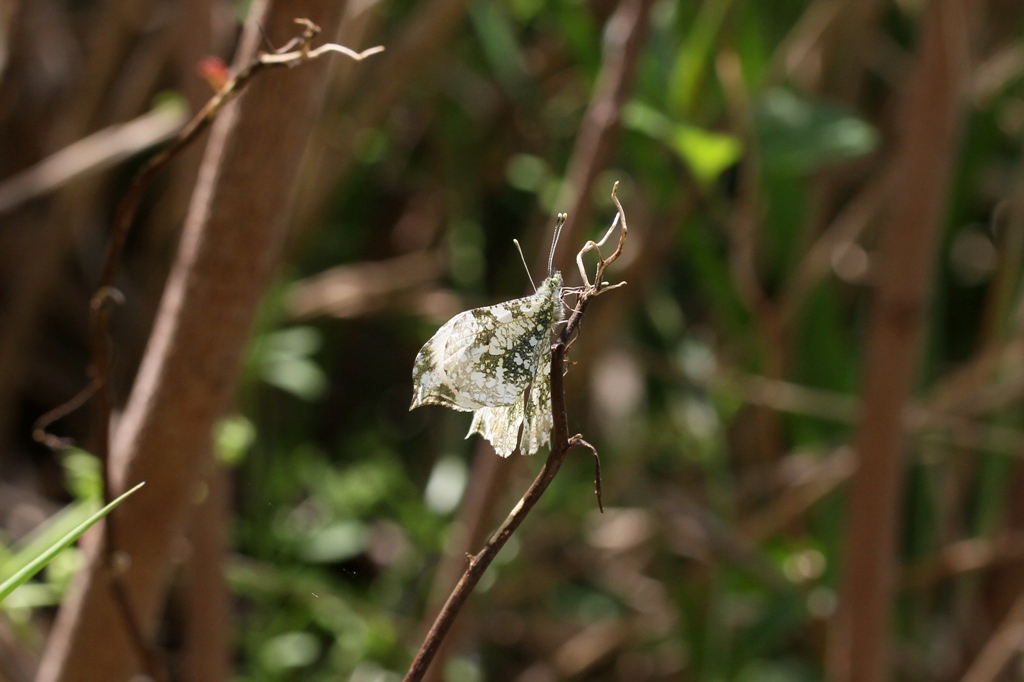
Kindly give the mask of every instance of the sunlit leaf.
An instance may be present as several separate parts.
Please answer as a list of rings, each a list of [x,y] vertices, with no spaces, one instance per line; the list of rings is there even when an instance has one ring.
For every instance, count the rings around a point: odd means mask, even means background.
[[[701,83],[709,71],[709,64],[718,36],[733,0],[707,0],[701,4],[701,9],[693,26],[683,42],[673,67],[669,85],[669,101],[671,109],[678,114],[689,114],[694,105],[695,98]]]
[[[120,496],[90,516],[83,522],[28,562],[19,570],[0,584],[0,601],[2,601],[18,587],[29,580],[64,549],[72,544],[91,527],[102,519],[131,495],[142,487],[146,483],[142,482]]]
[[[674,149],[686,162],[694,176],[702,185],[709,186],[727,169],[738,161],[742,153],[742,145],[735,136],[707,131],[692,126],[680,125],[671,134],[671,144]]]
[[[663,141],[682,158],[700,184],[705,187],[709,186],[728,168],[737,162],[743,150],[740,140],[732,135],[705,130],[695,126],[676,122],[654,108],[640,102],[631,102],[624,108],[623,123],[626,127]]]
[[[878,132],[869,124],[856,116],[839,103],[805,98],[785,89],[774,88],[765,92],[755,105],[754,116],[762,163],[767,169],[791,173],[806,173],[834,163],[859,157],[871,152],[877,147],[879,140]]]
[[[345,561],[361,554],[366,547],[367,533],[365,525],[357,521],[341,521],[313,532],[306,543],[302,553],[305,559],[312,562],[331,563]]]

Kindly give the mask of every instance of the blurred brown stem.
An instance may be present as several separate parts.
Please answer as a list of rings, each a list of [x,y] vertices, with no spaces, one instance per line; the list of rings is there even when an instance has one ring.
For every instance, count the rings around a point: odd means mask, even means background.
[[[54,628],[40,674],[40,680],[123,679],[131,672],[131,651],[155,681],[168,678],[148,640],[156,617],[171,544],[181,525],[186,504],[203,459],[208,456],[210,429],[233,382],[240,352],[264,285],[277,258],[279,229],[301,157],[301,147],[319,105],[324,73],[310,70],[268,83],[246,100],[247,107],[224,109],[256,73],[277,66],[295,66],[336,50],[358,60],[380,49],[357,53],[329,43],[313,49],[309,44],[320,29],[307,20],[298,20],[306,29],[283,50],[270,54],[256,53],[256,25],[250,24],[240,50],[242,67],[165,149],[144,164],[118,208],[100,283],[91,303],[91,372],[96,391],[94,453],[105,466],[104,493],[108,500],[130,480],[153,480],[156,486],[144,501],[107,518],[100,546],[91,548],[88,570],[81,572]],[[140,199],[155,176],[224,110],[229,112],[213,131],[220,135],[207,151],[203,172],[192,202],[179,255],[143,365],[118,432],[117,446],[111,449],[110,338],[111,300],[121,296],[113,287],[123,248]],[[285,12],[293,18],[297,10],[318,12],[333,33],[340,18],[340,8],[280,0],[257,22],[272,19],[280,26]],[[128,626],[122,630],[109,622],[120,616]],[[273,166],[261,163],[279,147]],[[122,552],[132,560],[130,566],[116,560]],[[254,17],[260,17],[267,4],[256,4]],[[159,463],[145,455],[159,453]],[[259,231],[240,226],[264,225]]]
[[[854,682],[882,682],[890,678],[891,614],[902,481],[904,434],[902,416],[913,387],[920,353],[920,337],[926,318],[937,236],[942,222],[948,180],[955,156],[958,125],[963,103],[963,78],[967,57],[966,31],[970,9],[967,0],[932,0],[925,11],[919,65],[909,85],[902,120],[902,144],[896,155],[897,180],[880,250],[884,261],[868,333],[862,419],[856,441],[861,463],[854,477],[849,503],[844,598],[832,678]]]
[[[51,192],[85,175],[105,170],[146,149],[162,142],[175,134],[183,122],[184,113],[177,105],[157,108],[127,123],[115,124],[94,133],[66,147],[27,169],[0,182],[0,213],[9,212],[26,202]]]
[[[1024,595],[1020,595],[1013,606],[963,677],[961,682],[992,682],[997,679],[1015,655],[1019,655],[1021,643],[1024,642]]]
[[[224,578],[225,563],[228,541],[228,518],[230,511],[230,471],[217,461],[207,476],[205,498],[194,511],[189,530],[190,551],[185,568],[186,585],[183,648],[187,653],[183,661],[188,674],[184,678],[191,682],[220,682],[231,678],[231,597]]]

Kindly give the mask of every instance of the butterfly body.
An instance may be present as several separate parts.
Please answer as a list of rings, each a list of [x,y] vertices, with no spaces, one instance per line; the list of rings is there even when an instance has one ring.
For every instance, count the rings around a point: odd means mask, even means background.
[[[491,306],[469,310],[457,315],[442,326],[418,353],[413,370],[414,394],[410,409],[429,404],[441,405],[455,410],[476,412],[469,433],[479,433],[490,441],[498,454],[506,457],[516,448],[520,426],[524,425],[521,453],[532,454],[548,441],[552,424],[550,382],[551,337],[553,325],[561,319],[561,275],[555,271],[545,280],[533,295]]]

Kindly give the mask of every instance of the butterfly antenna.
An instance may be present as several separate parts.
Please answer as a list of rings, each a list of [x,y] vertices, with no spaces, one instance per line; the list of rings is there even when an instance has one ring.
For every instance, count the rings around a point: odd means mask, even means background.
[[[534,289],[535,293],[537,291],[537,287],[532,279],[529,268],[526,263],[524,255],[520,245],[517,239],[512,240],[516,247],[518,251],[527,274],[529,280]]]
[[[553,261],[556,247],[563,227],[567,219],[567,213],[559,213],[556,218],[556,222],[554,228],[554,233],[548,261],[548,277],[550,277],[554,274],[553,265]]]

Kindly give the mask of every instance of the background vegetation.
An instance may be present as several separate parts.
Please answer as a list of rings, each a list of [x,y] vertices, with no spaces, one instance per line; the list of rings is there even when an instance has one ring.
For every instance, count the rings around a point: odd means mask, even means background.
[[[154,640],[174,679],[398,681],[465,561],[519,498],[541,461],[498,457],[477,439],[463,440],[470,416],[434,407],[409,412],[412,358],[437,326],[457,311],[522,295],[529,287],[511,240],[518,237],[538,277],[553,213],[568,210],[575,223],[559,247],[560,268],[575,284],[574,252],[608,226],[615,179],[632,227],[626,252],[608,275],[629,285],[594,302],[572,351],[567,387],[570,433],[581,432],[603,455],[605,515],[597,512],[591,458],[574,452],[543,500],[484,577],[431,674],[448,682],[588,680],[816,681],[826,679],[989,680],[1019,678],[1024,610],[1024,435],[1020,426],[1024,308],[1019,286],[1024,242],[1024,6],[1015,0],[701,0],[430,0],[348,2],[338,42],[359,49],[382,43],[388,52],[361,63],[332,61],[324,104],[305,145],[280,150],[301,159],[277,274],[262,301],[231,403],[212,436],[216,466],[198,470],[153,620]],[[231,62],[248,4],[218,0],[21,0],[0,9],[0,581],[98,508],[102,488],[88,407],[52,427],[82,449],[49,450],[31,439],[34,421],[88,383],[88,310],[117,203],[135,169],[209,96],[215,56]],[[113,312],[115,413],[127,403],[175,253],[203,153],[194,148],[176,160],[146,196],[116,282],[126,301]],[[0,680],[28,681],[57,654],[48,634],[84,555],[72,547],[0,605]],[[275,46],[295,35],[280,22],[266,28]],[[99,679],[83,668],[40,679]],[[286,11],[320,22],[314,1]],[[238,171],[273,171],[279,158]],[[151,494],[152,479],[122,509]]]

